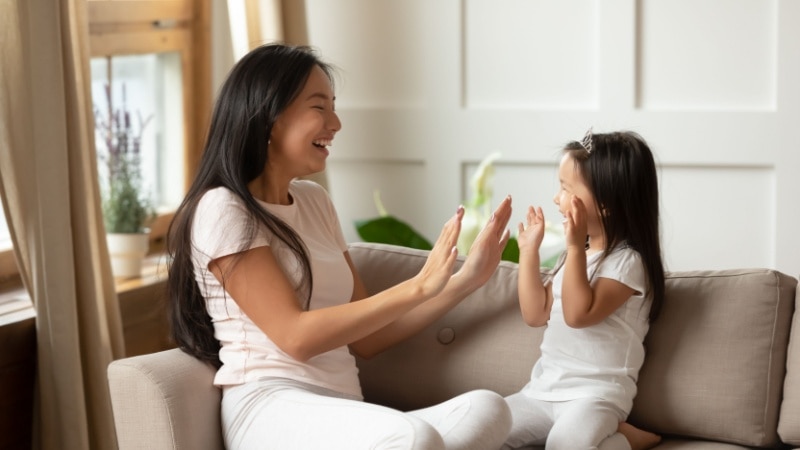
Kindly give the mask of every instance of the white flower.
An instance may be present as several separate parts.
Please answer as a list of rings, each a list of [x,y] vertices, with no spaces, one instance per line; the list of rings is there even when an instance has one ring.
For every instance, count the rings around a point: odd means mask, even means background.
[[[457,248],[460,254],[466,255],[475,239],[485,225],[491,215],[490,202],[493,192],[494,162],[501,157],[501,153],[493,152],[483,159],[476,170],[470,182],[471,191],[471,200],[464,205],[465,211],[460,235],[457,244]]]

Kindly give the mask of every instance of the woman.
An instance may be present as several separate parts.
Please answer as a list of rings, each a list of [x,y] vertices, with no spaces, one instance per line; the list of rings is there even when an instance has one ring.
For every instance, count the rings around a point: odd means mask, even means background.
[[[218,96],[199,172],[170,226],[168,249],[172,259],[168,280],[174,339],[187,352],[218,367],[214,383],[223,389],[221,419],[227,448],[318,448],[487,449],[500,447],[510,427],[510,414],[502,396],[484,390],[471,392],[424,410],[407,413],[363,402],[353,353],[367,358],[425,328],[489,279],[498,263],[510,233],[505,229],[511,213],[510,197],[504,200],[473,246],[463,266],[453,275],[463,207],[445,224],[423,268],[414,278],[369,297],[349,257],[334,207],[325,191],[314,183],[297,179],[324,170],[329,146],[342,126],[335,112],[331,70],[307,48],[271,44],[251,51],[232,69]]]

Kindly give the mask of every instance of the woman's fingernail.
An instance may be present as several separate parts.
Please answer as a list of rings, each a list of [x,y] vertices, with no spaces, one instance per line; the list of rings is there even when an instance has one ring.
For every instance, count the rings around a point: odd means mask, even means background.
[[[492,212],[489,222],[493,222],[495,219],[495,214],[493,213]]]

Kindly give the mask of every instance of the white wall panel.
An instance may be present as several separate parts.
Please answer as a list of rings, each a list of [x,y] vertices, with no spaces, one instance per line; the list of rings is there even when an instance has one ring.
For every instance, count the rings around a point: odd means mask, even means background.
[[[373,201],[373,192],[378,191],[383,204],[389,213],[407,222],[421,233],[426,216],[420,200],[426,197],[425,166],[422,161],[398,161],[353,160],[329,164],[329,191],[339,214],[343,231],[347,242],[360,241],[353,221],[373,218],[380,215]],[[430,241],[437,236],[426,236]]]
[[[542,205],[549,220],[561,220],[552,202],[559,149],[566,141],[580,137],[590,125],[599,133],[626,128],[641,133],[653,148],[660,167],[664,253],[670,270],[763,266],[800,275],[800,242],[795,237],[800,214],[796,198],[800,188],[800,141],[796,137],[800,116],[800,1],[788,0],[307,0],[311,42],[325,58],[341,68],[337,105],[344,129],[337,135],[329,163],[330,190],[349,240],[357,240],[351,221],[375,215],[371,192],[380,188],[387,208],[432,238],[468,193],[469,176],[483,157],[496,150],[504,155],[496,164],[494,206],[508,192],[514,197],[513,230],[528,204]]]
[[[595,108],[597,103],[597,45],[598,23],[596,0],[564,0],[555,2],[546,0],[465,0],[464,44],[465,48],[465,105],[470,108]]]
[[[715,268],[770,267],[774,266],[775,226],[775,173],[772,167],[747,167],[667,166],[660,169],[662,240],[666,255],[665,262],[668,269],[677,270]]]
[[[324,58],[333,62],[339,67],[342,77],[337,88],[338,99],[337,106],[341,108],[416,108],[426,105],[425,84],[434,66],[420,64],[431,36],[426,35],[423,24],[431,19],[430,14],[435,11],[425,6],[426,0],[383,1],[365,0],[307,0],[309,40],[322,50]]]
[[[777,42],[777,0],[639,0],[640,107],[651,110],[666,109],[771,110],[775,107]]]

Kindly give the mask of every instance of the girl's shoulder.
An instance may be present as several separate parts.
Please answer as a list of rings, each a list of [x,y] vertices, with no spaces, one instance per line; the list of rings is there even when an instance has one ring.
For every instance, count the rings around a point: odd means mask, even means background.
[[[605,258],[600,261],[595,274],[600,277],[617,279],[637,290],[640,288],[640,284],[644,281],[645,275],[643,260],[640,253],[625,243],[616,246]]]
[[[618,263],[641,264],[642,260],[641,254],[626,242],[622,242],[613,248],[606,257],[604,261],[614,261]]]

